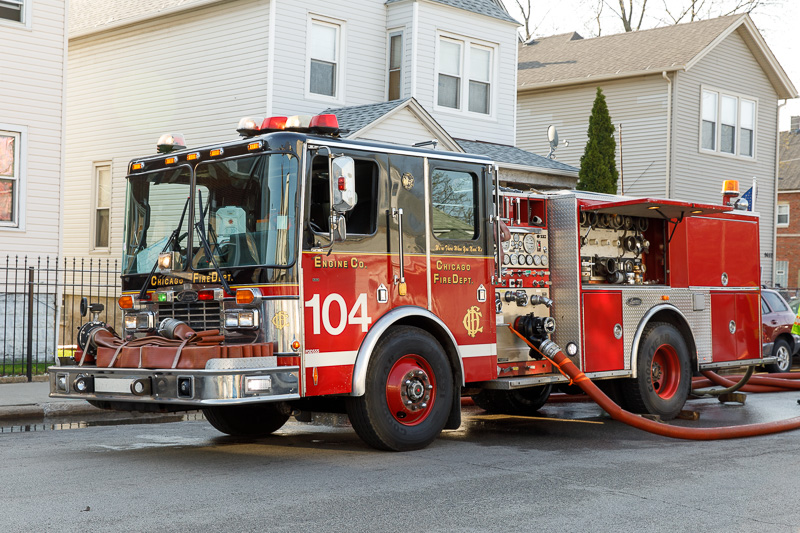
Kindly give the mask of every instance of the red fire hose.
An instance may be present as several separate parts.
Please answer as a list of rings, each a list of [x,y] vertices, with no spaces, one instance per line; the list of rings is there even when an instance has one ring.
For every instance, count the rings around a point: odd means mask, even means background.
[[[648,432],[668,437],[691,440],[719,440],[771,434],[800,428],[800,417],[794,417],[786,420],[756,424],[710,428],[689,428],[669,425],[642,417],[624,410],[616,404],[595,385],[561,350],[556,344],[546,340],[539,349],[513,328],[509,326],[510,331],[517,335],[531,347],[549,360],[576,384],[614,419]],[[735,383],[724,380],[729,387]]]

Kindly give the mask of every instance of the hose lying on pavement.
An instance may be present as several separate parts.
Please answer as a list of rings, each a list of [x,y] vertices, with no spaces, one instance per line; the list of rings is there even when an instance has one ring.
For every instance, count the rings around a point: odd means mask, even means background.
[[[728,387],[723,389],[705,389],[693,388],[690,392],[696,396],[702,396],[706,395],[715,396],[720,396],[738,391],[743,388],[752,376],[755,368],[754,366],[749,366],[745,374],[739,381]]]
[[[546,358],[558,368],[585,392],[614,419],[651,433],[673,438],[692,440],[719,440],[771,434],[800,428],[800,416],[785,420],[756,424],[710,428],[689,428],[670,425],[644,418],[624,410],[615,403],[596,386],[562,351],[560,347],[552,341],[546,340],[537,348],[525,337],[509,325],[509,330]]]
[[[741,388],[742,392],[778,392],[790,390],[800,390],[800,382],[790,381],[798,378],[796,374],[784,373],[786,374],[775,374],[768,376],[752,376],[748,384]],[[727,378],[710,371],[700,372],[714,384],[721,386],[728,386],[733,383],[730,378],[734,379],[739,376],[729,376]]]

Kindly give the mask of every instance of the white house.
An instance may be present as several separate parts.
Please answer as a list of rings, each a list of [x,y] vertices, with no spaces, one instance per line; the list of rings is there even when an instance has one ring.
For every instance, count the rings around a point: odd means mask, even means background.
[[[58,255],[61,232],[61,195],[64,146],[64,91],[66,48],[66,20],[65,3],[58,0],[1,0],[0,5],[0,39],[3,49],[0,59],[0,256],[21,256]]]
[[[66,182],[65,204],[73,206],[65,215],[64,249],[68,255],[116,257],[120,249],[126,166],[131,158],[154,152],[156,139],[164,132],[182,132],[191,147],[235,136],[235,123],[243,116],[315,114],[327,109],[348,109],[397,102],[395,113],[377,113],[368,138],[405,144],[438,139],[441,148],[464,151],[454,137],[512,148],[515,140],[517,24],[495,0],[355,0],[344,2],[285,0],[72,0],[70,15]],[[554,167],[546,162],[542,175],[571,186],[578,175],[573,167]],[[108,178],[113,184],[107,207],[98,192]],[[521,172],[537,161],[516,161]]]

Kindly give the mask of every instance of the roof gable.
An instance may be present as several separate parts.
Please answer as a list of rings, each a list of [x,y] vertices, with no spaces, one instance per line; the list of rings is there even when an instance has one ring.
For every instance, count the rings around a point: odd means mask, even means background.
[[[776,60],[748,15],[732,15],[724,17],[640,31],[583,39],[573,33],[551,36],[520,45],[517,90],[522,91],[660,73],[664,71],[688,70],[733,32],[738,30],[781,98],[793,98],[798,93]]]

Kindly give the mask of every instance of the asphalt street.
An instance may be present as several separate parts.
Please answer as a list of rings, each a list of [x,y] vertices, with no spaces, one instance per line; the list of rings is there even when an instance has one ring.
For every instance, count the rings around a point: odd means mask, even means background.
[[[654,531],[787,532],[800,530],[800,508],[792,503],[800,481],[800,432],[738,440],[702,442],[673,440],[644,433],[608,419],[593,403],[548,404],[537,418],[493,416],[473,407],[465,408],[465,420],[460,430],[446,432],[427,449],[406,453],[377,452],[365,446],[348,426],[318,426],[291,421],[272,438],[245,440],[222,436],[197,414],[173,423],[113,423],[62,419],[0,422],[1,495],[3,532],[30,531],[302,531],[349,532],[396,531]],[[689,402],[688,407],[700,413],[700,421],[677,421],[682,425],[727,425],[800,416],[796,393],[749,395],[746,406],[722,404],[710,399]]]

